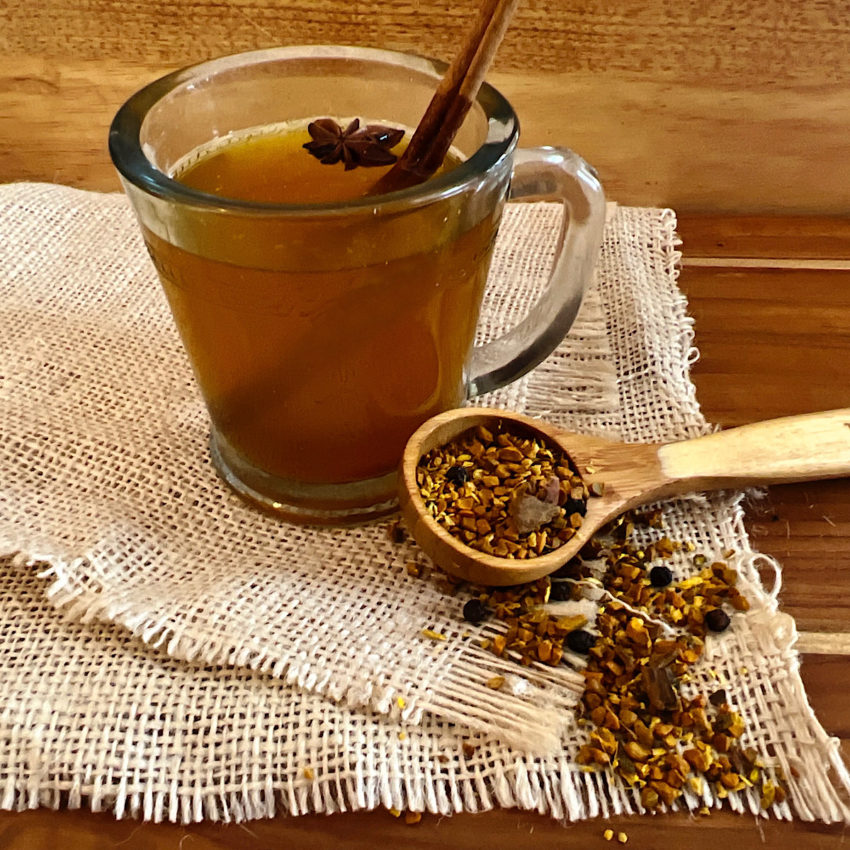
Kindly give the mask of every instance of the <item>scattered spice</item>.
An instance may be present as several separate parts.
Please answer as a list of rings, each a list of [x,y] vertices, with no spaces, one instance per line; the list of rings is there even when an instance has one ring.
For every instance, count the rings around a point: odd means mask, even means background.
[[[588,624],[585,615],[561,616],[547,612],[543,606],[548,599],[551,583],[549,578],[543,578],[531,583],[510,588],[476,588],[477,598],[488,605],[493,616],[504,623],[506,631],[483,640],[480,646],[498,656],[513,657],[525,666],[540,663],[550,666],[557,666],[563,659],[565,640]],[[594,636],[588,634],[588,638],[592,641]]]
[[[614,836],[614,832],[611,828],[606,828],[603,833],[603,838],[607,841],[611,841]]]
[[[538,436],[510,432],[499,421],[493,429],[481,425],[466,432],[445,445],[435,448],[420,459],[417,471],[417,483],[426,507],[431,516],[456,539],[481,552],[510,559],[529,559],[554,551],[574,536],[586,513],[586,502],[593,489],[589,490],[566,454],[542,441]]]
[[[572,587],[568,582],[560,581],[556,581],[551,584],[549,599],[550,602],[569,601],[572,597]]]
[[[654,587],[666,587],[673,581],[673,574],[669,567],[663,566],[655,566],[650,570],[649,575],[650,584]]]
[[[628,835],[624,832],[620,831],[617,835],[617,841],[622,844],[627,843],[628,839]]]
[[[595,623],[599,634],[584,671],[585,689],[581,699],[580,722],[589,726],[588,743],[581,747],[576,760],[590,770],[609,769],[639,792],[641,804],[648,810],[671,806],[688,788],[699,794],[707,781],[720,799],[750,787],[759,789],[763,805],[784,801],[786,793],[776,778],[770,777],[754,749],[741,745],[745,727],[742,717],[729,705],[725,691],[686,697],[679,687],[701,655],[714,613],[726,602],[737,610],[747,610],[749,604],[736,587],[737,573],[724,562],[708,563],[704,556],[695,556],[694,565],[704,568],[696,575],[670,586],[654,587],[648,562],[657,557],[667,557],[682,546],[664,538],[642,549],[630,541],[636,517],[627,513],[609,526],[605,536],[597,535],[583,551],[583,557],[604,559],[607,568],[602,583],[613,598],[602,606]],[[575,577],[582,575],[581,559],[570,563]]]
[[[585,655],[589,653],[596,641],[595,636],[589,632],[582,629],[577,629],[567,634],[565,645],[574,652]]]
[[[641,547],[631,541],[635,525],[661,528],[660,511],[627,512],[596,534],[577,556],[552,576],[512,588],[473,588],[475,602],[504,624],[505,631],[481,640],[481,647],[500,657],[511,656],[523,665],[541,663],[553,666],[561,662],[566,648],[588,654],[584,689],[579,706],[579,723],[589,727],[588,742],[581,746],[576,761],[587,770],[610,770],[638,792],[642,806],[649,811],[672,806],[687,789],[700,796],[707,782],[719,799],[753,787],[764,809],[786,801],[785,777],[780,768],[767,768],[754,748],[744,746],[745,720],[730,706],[726,689],[718,689],[707,695],[686,696],[680,688],[702,655],[706,635],[729,628],[732,619],[723,606],[739,611],[749,610],[748,600],[737,588],[737,572],[724,561],[709,562],[705,555],[693,554],[693,564],[701,571],[674,584],[672,571],[664,584],[653,562],[683,550],[693,552],[693,543],[675,543],[665,536]],[[608,599],[600,607],[592,633],[584,616],[559,617],[545,609],[547,601],[582,598],[582,584],[591,576],[589,564],[600,560],[606,565],[602,583]],[[499,675],[487,683],[492,687],[504,685]],[[616,834],[621,844],[628,840],[624,832]],[[449,581],[454,590],[463,583]]]
[[[709,695],[709,701],[713,706],[719,707],[728,701],[725,689],[720,689],[715,691]]]
[[[408,825],[413,825],[417,824],[421,821],[422,817],[422,812],[408,811],[405,814],[405,823]]]
[[[387,528],[387,534],[388,538],[392,543],[400,545],[407,539],[407,533],[402,521],[397,521],[390,524]]]
[[[721,632],[727,629],[731,621],[729,616],[722,608],[715,608],[705,613],[705,622],[708,628],[714,632]]]
[[[404,137],[404,130],[387,126],[370,124],[361,128],[359,118],[355,118],[344,128],[331,118],[320,118],[309,123],[307,129],[312,141],[304,144],[303,148],[324,164],[334,164],[342,161],[346,170],[350,170],[358,166],[370,167],[391,165],[396,162],[397,156],[390,152]]]
[[[485,604],[478,598],[472,598],[466,602],[463,608],[463,616],[466,621],[476,624],[483,622],[489,615],[489,610]]]

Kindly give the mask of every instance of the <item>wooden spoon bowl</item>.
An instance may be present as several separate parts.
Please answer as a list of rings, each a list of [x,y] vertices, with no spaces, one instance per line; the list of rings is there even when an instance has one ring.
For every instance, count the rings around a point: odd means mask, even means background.
[[[740,427],[674,443],[629,444],[571,432],[542,421],[509,411],[483,408],[463,408],[444,412],[427,421],[410,437],[401,462],[399,490],[400,507],[409,531],[423,551],[446,572],[479,585],[500,586],[524,583],[552,573],[574,557],[597,530],[627,509],[690,492],[850,476],[850,408],[790,417]],[[588,486],[598,481],[604,485],[603,495],[588,499],[586,516],[577,534],[555,551],[522,561],[478,552],[450,535],[427,511],[415,476],[421,456],[479,425],[535,437],[565,452]]]

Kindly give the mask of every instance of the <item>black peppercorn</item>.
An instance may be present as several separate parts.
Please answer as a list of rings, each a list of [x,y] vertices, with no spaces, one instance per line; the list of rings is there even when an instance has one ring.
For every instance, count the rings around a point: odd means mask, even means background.
[[[560,582],[553,582],[551,585],[549,597],[549,601],[553,602],[566,601],[571,599],[572,585],[568,582]]]
[[[720,608],[715,608],[708,611],[705,615],[705,623],[709,629],[715,632],[721,632],[727,629],[730,624],[730,618],[728,614]]]
[[[649,573],[649,578],[650,582],[653,587],[666,587],[672,582],[673,578],[672,570],[665,566],[654,566]]]
[[[477,598],[472,598],[466,602],[463,608],[463,616],[465,620],[474,624],[478,624],[484,620],[489,616],[489,609]]]
[[[576,653],[587,654],[594,645],[596,641],[596,637],[589,632],[581,629],[577,629],[568,633],[565,642],[568,648]]]
[[[465,483],[469,480],[469,472],[464,466],[456,465],[448,469],[446,473],[446,480],[455,485],[459,486]]]
[[[571,514],[577,513],[584,517],[587,512],[587,503],[583,500],[579,500],[568,498],[567,499],[563,506],[566,516],[569,517],[573,515]]]

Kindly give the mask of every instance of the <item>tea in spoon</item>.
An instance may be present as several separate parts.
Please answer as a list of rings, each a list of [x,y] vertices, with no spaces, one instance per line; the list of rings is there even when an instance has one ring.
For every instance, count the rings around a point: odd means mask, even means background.
[[[410,438],[402,458],[399,490],[400,506],[410,533],[426,554],[446,572],[477,584],[499,586],[524,583],[552,573],[576,555],[597,530],[626,510],[658,500],[701,491],[850,476],[850,408],[800,415],[750,424],[683,441],[670,443],[631,444],[575,433],[523,415],[497,409],[465,408],[447,411],[425,422]],[[524,561],[479,552],[452,536],[428,512],[417,482],[417,469],[421,458],[433,449],[447,444],[463,433],[478,426],[536,438],[567,454],[586,485],[602,484],[602,495],[587,500],[585,517],[576,534],[554,551]]]

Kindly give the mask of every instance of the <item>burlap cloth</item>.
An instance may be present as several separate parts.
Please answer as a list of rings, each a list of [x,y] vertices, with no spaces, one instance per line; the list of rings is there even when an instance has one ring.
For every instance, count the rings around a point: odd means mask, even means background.
[[[572,721],[581,678],[574,666],[524,668],[481,650],[480,639],[493,626],[471,627],[459,615],[465,597],[447,596],[436,583],[409,576],[407,562],[427,563],[413,543],[391,543],[384,523],[334,531],[286,525],[246,508],[216,477],[208,459],[206,417],[126,199],[47,185],[13,184],[0,187],[0,554],[0,757],[0,807],[83,805],[160,820],[233,819],[384,806],[441,812],[520,806],[572,819],[642,809],[633,792],[601,774],[583,772],[572,760],[586,733]],[[707,432],[687,373],[695,354],[685,300],[676,286],[675,216],[668,210],[619,208],[609,220],[597,280],[571,333],[554,355],[520,382],[475,402],[518,409],[581,430],[633,440],[676,439]],[[759,555],[748,546],[736,493],[671,502],[663,507],[668,533],[710,554],[731,549],[753,608],[721,636],[712,637],[691,687],[710,692],[720,681],[747,724],[745,741],[789,776],[789,797],[776,816],[850,821],[845,795],[850,779],[836,747],[811,713],[799,675],[793,623],[758,579]],[[496,335],[524,313],[549,265],[559,212],[550,205],[522,205],[508,209],[497,249],[480,335]],[[736,810],[760,811],[756,792],[741,792],[727,801]],[[706,785],[701,797],[688,791],[683,806],[721,805]],[[498,672],[509,680],[498,692],[485,685]],[[443,633],[446,641],[430,642],[423,627]]]

